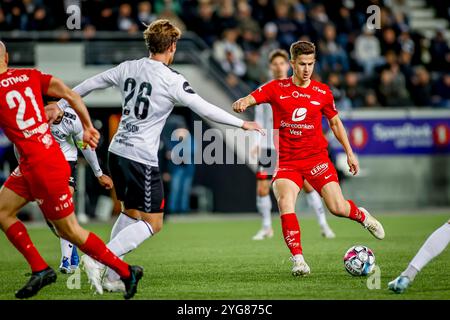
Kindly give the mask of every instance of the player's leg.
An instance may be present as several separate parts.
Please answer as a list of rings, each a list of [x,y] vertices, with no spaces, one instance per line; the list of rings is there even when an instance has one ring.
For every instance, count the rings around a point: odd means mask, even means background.
[[[111,252],[100,238],[93,233],[86,230],[80,226],[73,212],[59,219],[49,219],[55,227],[60,235],[60,236],[74,244],[82,251],[94,259],[111,268],[119,274],[126,287],[127,292],[124,296],[127,300],[136,294],[137,284],[143,274],[142,268],[135,266],[130,266],[117,257],[114,253]],[[91,275],[90,278],[94,283],[98,292],[102,294],[100,275]]]
[[[322,201],[320,194],[309,184],[307,180],[304,181],[303,189],[305,192],[306,199],[309,205],[314,211],[317,217],[318,221],[321,231],[322,236],[328,239],[335,238],[335,234],[330,227],[327,222],[325,210]]]
[[[411,261],[406,269],[402,272],[400,276],[388,284],[388,288],[396,293],[403,293],[414,280],[416,276],[432,259],[441,254],[450,242],[450,221],[449,221],[433,232],[427,239],[415,256]]]
[[[23,223],[16,218],[17,212],[29,201],[26,199],[31,199],[23,176],[14,176],[18,169],[17,168],[0,190],[0,227],[5,233],[8,239],[25,258],[30,266],[32,271],[32,275],[26,285],[16,292],[15,296],[20,299],[32,297],[42,288],[47,285],[56,281],[56,273],[48,265],[39,253],[31,240]]]
[[[310,269],[304,260],[302,252],[300,226],[295,211],[295,206],[298,194],[301,189],[301,184],[304,178],[295,179],[301,182],[295,182],[289,179],[278,176],[273,183],[273,188],[279,209],[283,234],[285,242],[291,253],[294,264],[294,266],[291,273],[295,276],[305,275],[310,273]]]
[[[380,240],[384,238],[385,234],[384,230],[380,222],[376,219],[365,209],[361,207],[358,208],[352,200],[346,200],[343,195],[339,183],[335,181],[332,181],[323,186],[321,190],[321,194],[330,212],[335,215],[341,217],[345,217],[358,222],[364,226],[375,237]]]
[[[255,240],[261,240],[273,237],[272,219],[271,217],[272,201],[270,195],[270,180],[265,177],[260,175],[261,176],[257,176],[257,181],[256,186],[257,188],[256,205],[258,213],[260,213],[262,217],[262,226],[261,228],[252,239]]]
[[[378,239],[383,239],[385,235],[384,230],[380,222],[373,217],[367,210],[361,207],[357,207],[352,200],[346,200],[343,195],[339,182],[337,173],[334,166],[328,157],[322,155],[309,161],[308,165],[303,166],[302,171],[305,177],[315,190],[319,192],[324,200],[327,207],[332,214],[341,217],[345,217],[358,222],[366,228],[374,236]]]
[[[126,221],[126,226],[115,235],[108,244],[108,248],[118,256],[122,256],[136,249],[139,245],[162,229],[163,223],[164,195],[162,181],[158,168],[145,165],[120,157],[110,153],[109,162],[113,180],[116,187],[116,191],[118,198],[123,200],[125,210],[124,214],[127,218],[121,219]],[[114,282],[117,282],[118,277],[113,270],[107,269],[103,284],[107,287],[115,287]]]
[[[74,250],[74,245],[65,239],[60,236],[61,259],[59,269],[60,273],[69,274],[73,273],[77,266],[74,265],[74,268],[71,267],[71,263],[72,257]],[[69,180],[69,189],[71,194],[73,195],[75,191],[75,184],[76,178],[74,175],[74,169],[71,163],[71,176]]]

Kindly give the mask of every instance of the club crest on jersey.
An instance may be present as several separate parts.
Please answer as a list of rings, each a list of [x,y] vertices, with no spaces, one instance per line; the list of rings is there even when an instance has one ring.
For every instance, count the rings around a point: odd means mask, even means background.
[[[304,120],[306,118],[307,110],[306,108],[297,108],[293,111],[292,116],[292,121],[296,121],[296,122]]]
[[[186,80],[183,84],[183,90],[188,93],[195,94],[195,92],[188,82]]]

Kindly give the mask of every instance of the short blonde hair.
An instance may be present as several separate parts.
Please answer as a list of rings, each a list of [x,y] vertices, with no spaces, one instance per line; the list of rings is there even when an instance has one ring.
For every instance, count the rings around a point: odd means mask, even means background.
[[[158,19],[151,23],[143,33],[147,48],[152,54],[163,53],[175,42],[179,40],[181,36],[181,32],[179,28],[172,24],[169,20],[163,19]]]
[[[316,51],[315,45],[311,42],[307,41],[297,41],[292,44],[290,48],[290,52],[291,58],[292,61],[296,60],[297,57],[301,55],[305,55],[314,54],[315,57]]]
[[[280,49],[275,49],[269,53],[269,62],[272,63],[274,59],[278,57],[282,57],[284,59],[288,62],[289,60],[289,55],[286,50]]]

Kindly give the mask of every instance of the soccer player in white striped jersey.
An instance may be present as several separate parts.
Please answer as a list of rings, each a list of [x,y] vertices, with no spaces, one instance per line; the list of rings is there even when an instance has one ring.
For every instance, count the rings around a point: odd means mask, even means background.
[[[52,134],[60,146],[63,153],[71,168],[71,175],[69,179],[69,189],[72,194],[76,191],[77,167],[78,152],[77,147],[78,147],[97,178],[101,186],[108,190],[112,188],[113,184],[112,180],[109,176],[105,175],[100,167],[96,152],[89,147],[85,146],[83,142],[83,128],[80,119],[72,108],[67,107],[51,125],[50,128]],[[62,255],[59,270],[63,273],[73,273],[78,266],[79,261],[76,247],[67,240],[60,238],[61,252]]]
[[[176,103],[186,106],[200,115],[213,121],[248,130],[262,131],[258,124],[241,120],[218,107],[209,103],[195,93],[184,76],[168,67],[173,61],[177,43],[182,32],[168,20],[156,20],[148,26],[144,33],[144,37],[150,56],[138,60],[126,61],[115,67],[88,79],[73,89],[83,97],[95,90],[115,86],[120,90],[122,97],[122,115],[118,130],[113,138],[109,148],[109,167],[116,191],[117,196],[124,208],[113,227],[108,248],[117,255],[122,257],[138,247],[141,243],[161,230],[163,223],[164,198],[162,182],[159,170],[157,153],[159,146],[161,132],[166,120]],[[123,285],[115,272],[109,269],[101,282],[103,267],[88,256],[82,256],[81,261],[90,274],[95,274],[93,283],[98,293],[103,293],[103,288],[109,291],[123,291]],[[54,105],[47,107],[47,113],[52,121],[57,110]],[[58,105],[63,110],[68,104],[61,100]]]
[[[255,109],[255,121],[264,128],[267,128],[267,135],[260,136],[259,143],[254,150],[259,154],[258,170],[256,175],[257,183],[257,192],[256,203],[257,209],[262,217],[262,228],[253,236],[252,240],[261,240],[273,237],[273,231],[271,217],[272,202],[270,195],[270,181],[276,165],[276,154],[275,147],[273,143],[273,117],[271,108],[261,107]],[[319,193],[305,180],[303,188],[306,194],[306,198],[308,203],[313,209],[317,217],[322,236],[326,238],[335,238],[335,234],[329,226],[326,219],[325,210]],[[287,78],[290,66],[288,53],[284,50],[276,49],[269,54],[269,66],[273,79],[282,79]]]
[[[406,269],[395,279],[388,284],[388,288],[394,292],[399,294],[404,292],[414,280],[417,274],[434,258],[441,254],[450,242],[450,219],[449,221],[433,232],[427,239],[415,256],[411,261]]]

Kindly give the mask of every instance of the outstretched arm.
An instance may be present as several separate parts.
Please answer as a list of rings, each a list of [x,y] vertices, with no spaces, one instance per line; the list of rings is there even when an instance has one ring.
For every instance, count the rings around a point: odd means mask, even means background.
[[[353,152],[344,126],[341,120],[337,114],[333,118],[329,119],[329,123],[330,127],[338,141],[340,142],[344,149],[347,155],[347,162],[349,166],[349,171],[354,175],[358,174],[359,168],[359,164],[357,159]]]
[[[235,112],[240,113],[244,112],[248,107],[256,105],[257,103],[255,99],[252,95],[246,95],[248,96],[239,99],[232,104],[232,107]]]
[[[257,123],[253,122],[245,121],[236,117],[216,106],[208,102],[195,93],[181,93],[178,100],[183,104],[187,106],[196,113],[213,121],[241,128],[245,130],[254,130],[262,132],[261,128]]]
[[[113,68],[105,71],[92,77],[87,79],[80,84],[73,88],[73,91],[77,92],[81,97],[84,97],[90,93],[95,90],[108,88],[114,85],[118,85],[118,80],[120,73],[120,65]],[[61,100],[56,104],[63,110],[71,105],[69,101]]]
[[[47,91],[47,95],[53,97],[57,98],[61,98],[67,100],[79,116],[83,126],[84,132],[83,141],[87,143],[94,148],[97,146],[100,134],[93,126],[87,109],[79,94],[75,92],[65,85],[63,81],[53,76],[50,81],[49,86]]]

